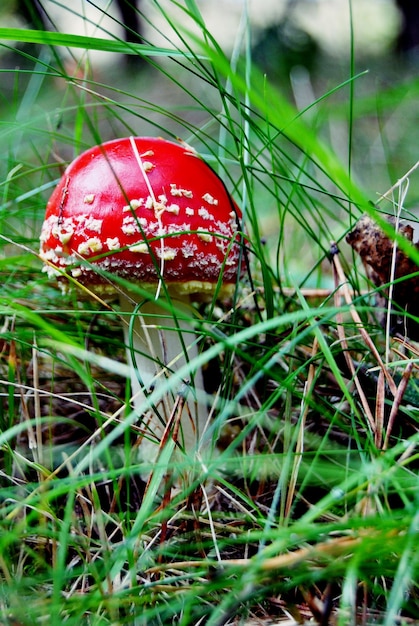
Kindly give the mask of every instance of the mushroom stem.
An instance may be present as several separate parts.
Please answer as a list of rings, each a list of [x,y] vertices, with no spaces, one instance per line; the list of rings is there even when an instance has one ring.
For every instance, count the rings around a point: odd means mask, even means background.
[[[131,317],[124,326],[124,335],[128,362],[131,368],[131,389],[133,406],[142,420],[145,436],[140,447],[141,458],[152,462],[156,457],[165,428],[172,414],[177,394],[181,389],[162,393],[162,398],[156,407],[144,409],[144,402],[148,395],[160,385],[163,386],[167,377],[198,356],[198,348],[195,332],[189,320],[191,316],[191,307],[187,298],[173,298],[174,314],[172,315],[155,301],[147,301],[138,306],[129,294],[119,294],[121,312],[128,313]],[[193,454],[198,448],[208,417],[202,373],[200,369],[192,373],[192,381],[184,381],[189,387],[182,410],[178,438],[178,442],[187,454]]]

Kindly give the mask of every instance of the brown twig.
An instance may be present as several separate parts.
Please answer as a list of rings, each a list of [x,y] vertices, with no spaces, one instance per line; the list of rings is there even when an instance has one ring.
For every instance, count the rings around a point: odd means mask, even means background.
[[[185,403],[185,397],[182,393],[177,395],[173,408],[162,435],[161,441],[160,441],[158,454],[156,458],[156,462],[157,464],[162,452],[171,437],[177,445],[180,423]],[[154,473],[152,470],[148,478],[143,497],[145,498],[147,492],[150,486]]]
[[[360,317],[353,303],[351,295],[347,286],[347,280],[345,275],[337,253],[333,253],[332,256],[332,264],[336,272],[339,283],[346,302],[349,308],[352,318],[369,350],[374,357],[382,371],[391,392],[394,397],[396,396],[397,390],[395,383],[388,370],[384,364],[376,347],[366,330]],[[332,250],[337,250],[336,244],[332,243]]]
[[[307,546],[288,553],[263,559],[258,554],[256,557],[248,558],[221,560],[221,562],[204,560],[194,561],[182,561],[153,567],[148,569],[146,573],[151,574],[167,569],[182,570],[193,568],[205,568],[217,566],[228,567],[234,567],[246,569],[253,566],[257,566],[262,571],[269,571],[285,569],[289,572],[289,569],[307,561],[313,562],[319,566],[326,561],[347,555],[352,554],[357,547],[361,544],[363,536],[352,536],[348,537],[344,536],[325,541],[320,543],[315,546]]]
[[[343,354],[348,368],[350,372],[358,393],[359,398],[373,433],[375,433],[376,429],[375,421],[370,408],[362,386],[356,373],[356,369],[350,354],[343,324],[343,315],[339,312],[336,317],[337,321],[337,330],[339,339],[343,350]],[[345,283],[342,279],[343,271],[335,253],[332,257],[332,264],[336,288],[334,296],[335,306],[340,307],[340,293],[344,291]],[[345,301],[349,295],[345,293]]]
[[[390,414],[387,425],[386,434],[384,442],[382,449],[385,450],[388,448],[389,439],[404,395],[412,372],[413,366],[412,361],[408,362],[398,387],[396,395],[393,402]]]
[[[385,382],[383,372],[384,371],[380,370],[377,382],[376,400],[375,415],[375,444],[378,450],[381,448],[383,433],[384,424],[385,406]]]

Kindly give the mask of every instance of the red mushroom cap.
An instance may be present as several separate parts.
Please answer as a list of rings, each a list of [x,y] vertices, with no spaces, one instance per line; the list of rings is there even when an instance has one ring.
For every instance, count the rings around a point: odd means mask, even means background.
[[[108,290],[106,279],[95,271],[95,267],[139,283],[144,287],[155,286],[161,277],[168,287],[181,293],[212,292],[222,272],[223,285],[232,285],[237,279],[239,251],[237,221],[241,216],[240,211],[228,193],[223,183],[210,167],[190,148],[158,138],[125,138],[103,143],[84,152],[68,166],[47,205],[41,236],[40,256],[46,263],[46,271],[51,275],[60,275],[55,269],[68,271],[81,283],[96,291]]]

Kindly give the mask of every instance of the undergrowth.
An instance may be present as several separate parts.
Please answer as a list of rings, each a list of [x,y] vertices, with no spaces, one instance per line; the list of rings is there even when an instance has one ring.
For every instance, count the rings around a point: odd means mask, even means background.
[[[350,154],[345,164],[332,150],[328,128],[344,123],[354,147],[358,130],[375,111],[370,94],[356,102],[355,93],[365,74],[354,72],[354,49],[349,69],[304,110],[296,111],[287,93],[252,63],[249,20],[245,20],[232,55],[227,57],[206,25],[195,1],[176,2],[182,19],[174,18],[167,5],[154,1],[149,27],[163,30],[168,46],[101,38],[100,28],[88,38],[52,31],[1,28],[3,68],[1,193],[0,482],[0,620],[2,624],[239,624],[276,620],[280,623],[405,624],[419,621],[417,544],[419,499],[417,470],[418,352],[414,342],[389,335],[374,304],[375,290],[344,239],[362,213],[376,219],[415,260],[418,252],[386,226],[384,215],[415,204],[415,187],[407,194],[402,170],[392,195],[357,184],[356,168],[366,167]],[[140,415],[132,408],[122,326],[124,321],[116,303],[82,298],[76,287],[63,292],[43,273],[37,250],[46,201],[68,162],[83,150],[104,140],[129,135],[177,136],[197,150],[218,173],[243,211],[243,261],[246,271],[230,300],[196,304],[195,325],[200,337],[201,355],[148,398],[150,408],[166,392],[182,403],[178,381],[202,366],[210,419],[205,448],[198,455],[173,454],[177,442],[169,437],[153,464],[137,456],[143,435]],[[415,95],[414,79],[408,85],[380,90],[375,99],[384,118]],[[118,63],[105,71],[89,65],[89,54],[99,49],[111,51]],[[138,59],[137,69],[121,70],[125,55]],[[65,52],[64,46],[84,51],[81,62]]]

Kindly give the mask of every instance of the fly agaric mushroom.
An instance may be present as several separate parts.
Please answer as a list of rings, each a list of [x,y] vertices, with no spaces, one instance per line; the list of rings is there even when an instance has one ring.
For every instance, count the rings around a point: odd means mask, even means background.
[[[94,293],[102,297],[117,293],[122,311],[132,315],[131,333],[127,323],[124,328],[127,357],[132,369],[132,388],[134,408],[142,418],[152,439],[159,442],[172,409],[166,397],[159,415],[149,411],[145,417],[143,406],[146,395],[157,384],[160,377],[194,359],[198,350],[196,337],[192,331],[190,299],[198,294],[211,295],[220,288],[220,297],[231,290],[238,278],[239,252],[237,224],[241,214],[221,180],[205,162],[189,147],[158,138],[130,137],[107,142],[86,151],[69,165],[48,202],[40,239],[40,254],[48,274],[66,285],[65,273]],[[196,450],[208,417],[201,371],[196,371],[193,377],[193,390],[189,392],[182,414],[180,442],[186,451]],[[136,294],[115,290],[111,275],[117,275],[151,292],[153,296],[137,311]],[[178,315],[172,317],[158,305],[158,297],[168,294]]]

